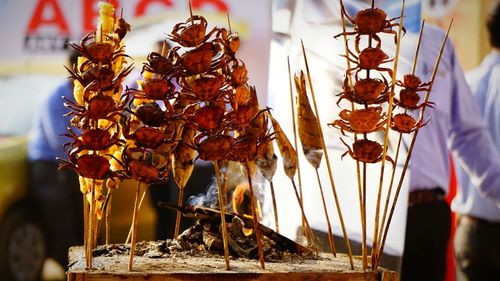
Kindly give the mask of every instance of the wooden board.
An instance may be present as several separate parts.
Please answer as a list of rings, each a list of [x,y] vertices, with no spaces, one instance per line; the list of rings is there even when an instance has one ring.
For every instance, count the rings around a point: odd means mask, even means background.
[[[360,263],[356,262],[356,270],[351,270],[346,256],[338,254],[336,258],[327,254],[321,256],[325,259],[317,260],[291,260],[284,262],[266,262],[266,270],[261,270],[258,261],[245,259],[231,259],[231,271],[225,271],[224,261],[222,257],[211,257],[179,256],[173,255],[169,257],[153,258],[138,256],[134,257],[134,271],[128,271],[128,265],[129,257],[126,255],[94,257],[93,264],[94,270],[85,270],[85,263],[82,247],[71,247],[69,254],[69,270],[67,274],[69,281],[100,281],[104,280],[151,281],[167,280],[184,281],[206,281],[211,280],[224,281],[228,280],[249,281],[278,281],[282,280],[293,281],[317,280],[322,281],[330,280],[339,281],[359,281],[363,280],[376,281],[398,281],[398,273],[382,269],[372,271],[362,272]]]

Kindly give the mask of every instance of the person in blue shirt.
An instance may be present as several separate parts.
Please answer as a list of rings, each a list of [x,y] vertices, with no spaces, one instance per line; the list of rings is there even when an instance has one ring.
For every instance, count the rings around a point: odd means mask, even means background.
[[[68,247],[75,245],[81,245],[83,241],[83,215],[82,196],[79,189],[78,175],[70,169],[58,170],[59,162],[56,157],[66,159],[66,153],[63,147],[64,143],[68,142],[68,138],[60,135],[67,133],[71,117],[62,116],[70,111],[64,105],[63,96],[73,101],[73,81],[65,80],[41,103],[35,114],[28,142],[28,158],[30,166],[30,179],[34,198],[39,207],[48,247],[48,256],[52,257],[67,270],[68,264]],[[77,63],[78,52],[71,51],[69,58],[70,67]]]
[[[480,194],[464,169],[459,169],[457,174],[460,187],[457,194],[452,203],[452,209],[458,214],[457,227],[454,241],[456,265],[457,280],[500,280],[500,204]],[[492,46],[492,50],[483,60],[479,67],[466,74],[466,79],[481,110],[487,127],[499,151],[500,149],[500,1],[496,1],[487,20],[487,26],[489,33],[489,40]]]

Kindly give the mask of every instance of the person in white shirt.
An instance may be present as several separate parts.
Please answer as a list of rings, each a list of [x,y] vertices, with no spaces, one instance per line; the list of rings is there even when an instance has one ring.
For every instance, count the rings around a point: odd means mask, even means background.
[[[426,110],[424,120],[430,120],[425,127],[420,130],[413,152],[408,174],[409,188],[408,212],[401,273],[401,280],[444,280],[446,268],[446,254],[451,224],[450,209],[444,199],[447,193],[450,174],[449,152],[453,154],[455,160],[463,166],[481,194],[500,202],[500,156],[484,124],[481,113],[467,84],[452,44],[448,39],[443,55],[431,95],[429,100],[436,104],[435,108]],[[339,1],[325,0],[312,3],[307,1],[297,1],[297,7],[293,12],[293,17],[289,43],[292,65],[299,63],[302,58],[296,47],[302,38],[305,43],[313,74],[313,81],[319,104],[319,109],[322,121],[338,119],[338,112],[333,94],[340,92],[345,66],[345,60],[336,55],[344,52],[341,39],[336,43],[331,40],[332,36],[341,32],[341,22],[335,15]],[[423,81],[429,81],[445,34],[441,29],[427,25],[423,33],[420,55],[416,68],[416,74]],[[409,32],[403,37],[399,64],[398,77],[410,72],[415,48],[417,32]],[[322,210],[317,206],[318,198],[309,192],[313,187],[308,187],[308,193],[304,195],[304,204],[313,228],[323,230],[320,226]],[[289,114],[287,105],[280,94],[269,98],[275,117],[283,119]],[[335,155],[341,155],[335,150],[338,140],[338,135],[332,135],[331,130],[324,127],[327,145],[332,151],[331,161],[335,161]],[[382,41],[382,46],[390,56],[394,56],[393,37]],[[356,210],[355,199],[348,201],[340,199],[343,209]],[[334,169],[336,183],[341,181],[343,168],[335,163]],[[313,5],[318,6],[307,14],[304,9]],[[396,0],[375,1],[377,6]],[[421,15],[418,13],[404,13],[409,18]],[[359,241],[360,237],[350,234],[349,238]],[[280,89],[270,89],[270,93],[283,90],[282,85]],[[371,1],[364,1],[366,9]],[[352,17],[356,11],[347,11]],[[342,184],[337,184],[338,189],[343,188]],[[308,166],[301,163],[301,169]],[[397,208],[396,213],[404,212]],[[407,199],[401,195],[400,200]],[[347,6],[348,0],[343,2]],[[339,192],[340,197],[345,195]],[[406,140],[406,146],[410,143]]]
[[[457,227],[454,242],[456,264],[457,280],[499,280],[500,276],[500,204],[482,195],[475,186],[464,169],[460,167],[457,171],[460,187],[452,203],[452,208],[457,214]],[[487,25],[492,51],[484,58],[479,67],[467,73],[466,78],[468,83],[484,117],[486,125],[498,149],[500,150],[500,1],[495,1],[487,21]]]

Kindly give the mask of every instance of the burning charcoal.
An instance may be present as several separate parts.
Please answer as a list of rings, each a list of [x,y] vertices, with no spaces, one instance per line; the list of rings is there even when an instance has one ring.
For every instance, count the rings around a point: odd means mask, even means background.
[[[167,240],[166,249],[166,250],[170,253],[178,251],[182,251],[183,249],[181,245],[180,244],[180,240],[175,239],[173,240]]]
[[[253,240],[253,236],[245,236],[243,231],[244,223],[240,218],[235,216],[232,220],[229,229],[228,233],[229,235],[228,239],[228,243],[231,249],[237,256],[242,257],[249,258],[253,258],[257,257],[257,244],[255,240]]]
[[[203,241],[204,243],[207,247],[210,252],[218,252],[223,250],[223,242],[220,237],[220,236],[212,232],[205,230],[203,232]]]
[[[192,244],[196,243],[197,244],[201,244],[202,242],[202,234],[203,228],[199,221],[197,221],[194,225],[187,229],[175,239],[179,242],[180,247],[185,250],[189,250],[190,249]]]

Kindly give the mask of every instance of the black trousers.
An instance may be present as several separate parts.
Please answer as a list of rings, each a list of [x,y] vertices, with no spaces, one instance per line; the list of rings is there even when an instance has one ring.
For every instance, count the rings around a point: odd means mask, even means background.
[[[48,255],[58,261],[66,270],[68,266],[68,250],[70,246],[83,245],[83,210],[82,195],[79,188],[78,176],[73,170],[58,170],[58,163],[51,161],[34,161],[30,163],[30,179],[33,197],[40,210],[41,219],[48,245]]]
[[[500,223],[491,223],[486,221],[470,219],[462,216],[458,221],[454,242],[457,281],[469,281],[476,280],[487,281],[500,280]]]
[[[423,281],[444,281],[446,272],[446,256],[449,239],[451,222],[451,215],[449,205],[443,200],[438,202],[413,206],[408,208],[405,245],[402,263],[401,281]]]

